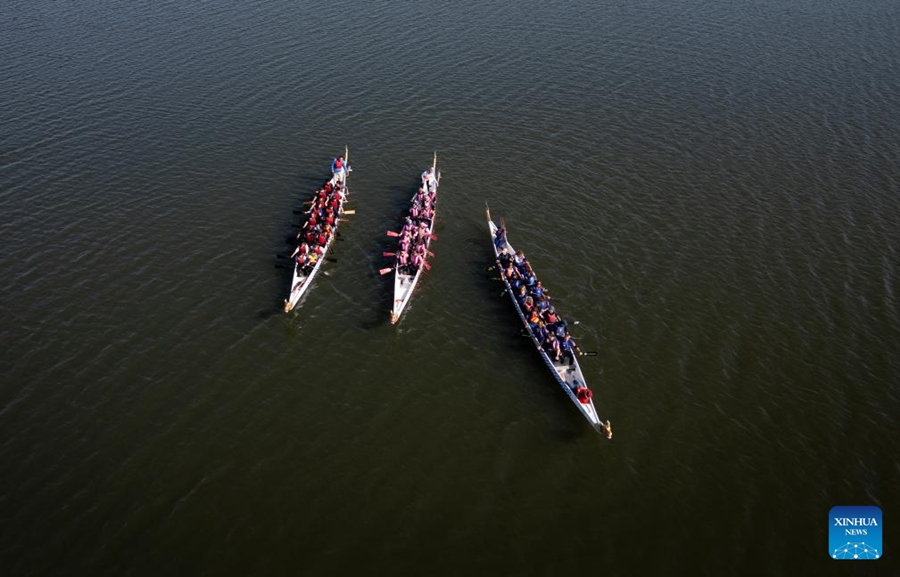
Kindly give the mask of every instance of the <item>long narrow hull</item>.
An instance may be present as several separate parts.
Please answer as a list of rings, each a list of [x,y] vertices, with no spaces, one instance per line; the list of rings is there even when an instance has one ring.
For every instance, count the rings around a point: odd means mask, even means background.
[[[587,386],[581,369],[577,359],[573,359],[571,366],[565,363],[558,363],[551,359],[531,330],[509,282],[504,275],[501,275],[506,291],[510,296],[513,305],[533,345],[556,381],[561,387],[569,398],[582,414],[596,430],[606,433],[607,437],[611,437],[611,427],[600,419],[592,399],[582,402],[576,395],[575,389],[580,386]],[[504,248],[511,254],[516,254],[508,240],[500,247],[493,240],[497,231],[497,227],[488,214],[487,216],[496,263],[499,271],[499,256]]]
[[[329,250],[336,240],[338,231],[340,227],[340,216],[343,212],[343,207],[349,191],[347,183],[349,173],[345,173],[344,180],[342,197],[336,212],[337,217],[333,226],[331,236],[326,244],[323,248],[322,253],[308,274],[304,274],[300,266],[295,262],[292,274],[292,278],[289,295],[284,304],[284,311],[287,313],[294,309],[297,304],[311,286],[314,279],[325,262]],[[345,147],[345,158],[349,159],[348,151]]]
[[[410,300],[421,275],[424,267],[420,267],[412,274],[407,270],[401,270],[399,266],[394,266],[394,285],[391,318],[391,323],[396,325]],[[440,180],[440,174],[436,169],[436,154],[432,168],[435,173],[435,192],[434,211],[428,227],[428,235],[425,242],[426,250],[430,248],[431,240],[436,219],[437,197]],[[416,195],[414,194],[411,200],[411,204],[415,202]]]

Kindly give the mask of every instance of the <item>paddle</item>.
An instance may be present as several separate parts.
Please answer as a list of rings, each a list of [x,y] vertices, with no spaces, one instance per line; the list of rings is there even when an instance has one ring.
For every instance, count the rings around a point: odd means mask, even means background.
[[[401,234],[393,231],[386,231],[386,235],[390,237],[396,238],[401,236]]]
[[[598,356],[598,352],[594,351],[590,351],[588,352],[583,352],[579,353],[579,356]]]
[[[394,270],[394,267],[387,267],[389,268],[385,268],[381,269],[378,271],[380,275],[384,275]]]
[[[346,210],[341,213],[343,215],[354,215],[356,214],[356,210]]]
[[[392,257],[396,256],[396,253],[392,252],[388,252],[386,251],[382,253],[383,257]]]
[[[422,263],[426,270],[431,270],[431,266],[427,261],[423,261],[423,263]]]

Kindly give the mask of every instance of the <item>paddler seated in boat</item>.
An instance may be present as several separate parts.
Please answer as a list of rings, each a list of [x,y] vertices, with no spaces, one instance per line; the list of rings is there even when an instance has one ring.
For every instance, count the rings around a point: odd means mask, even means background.
[[[427,249],[425,244],[423,240],[416,244],[415,250],[415,254],[422,256],[424,258],[427,252]]]
[[[541,281],[537,281],[531,289],[531,293],[534,297],[539,299],[543,297],[545,292]]]
[[[547,308],[544,314],[544,320],[548,326],[555,325],[558,321],[555,309],[552,305]]]
[[[423,255],[416,252],[412,257],[412,265],[415,270],[417,270],[424,264],[424,259]]]
[[[426,193],[424,187],[420,187],[417,192],[413,200],[413,203],[418,205],[424,207],[426,203]]]
[[[558,341],[553,333],[549,332],[542,345],[545,351],[551,359],[558,362],[560,360],[561,354]]]
[[[410,263],[408,254],[406,251],[402,251],[397,254],[397,259],[398,269],[401,274],[408,274],[408,268]]]
[[[310,251],[309,247],[307,243],[303,242],[294,249],[290,256],[292,259],[296,255],[302,256],[309,253]]]
[[[308,273],[315,265],[318,261],[319,257],[318,253],[314,251],[307,255],[307,268],[306,272]]]
[[[317,235],[316,237],[316,241],[319,246],[323,247],[327,244],[328,238],[324,230],[320,230]]]
[[[520,306],[524,305],[525,299],[528,298],[527,291],[523,285],[518,291],[514,293],[518,302]]]
[[[536,324],[532,331],[535,337],[539,343],[543,343],[549,333],[546,327],[546,324],[540,319]]]
[[[418,205],[414,204],[409,208],[410,216],[413,219],[418,219],[420,216],[420,209]]]
[[[560,350],[563,356],[569,359],[569,366],[573,365],[575,361],[575,353],[581,355],[582,351],[568,333],[565,333],[558,341]]]
[[[533,309],[528,317],[527,316],[529,327],[533,333],[537,328],[538,323],[542,321],[536,309]]]
[[[512,260],[511,256],[506,248],[503,248],[499,253],[498,260],[501,270],[504,271],[508,269],[512,266]]]
[[[401,252],[409,252],[411,244],[411,236],[408,232],[401,237],[400,244]]]
[[[523,311],[527,317],[534,310],[534,306],[533,297],[526,295],[521,304]]]
[[[550,305],[549,300],[545,297],[541,297],[536,299],[536,309],[538,314],[542,315],[549,309]]]
[[[513,258],[513,262],[515,266],[519,269],[523,268],[526,261],[523,250],[519,249],[516,252]]]

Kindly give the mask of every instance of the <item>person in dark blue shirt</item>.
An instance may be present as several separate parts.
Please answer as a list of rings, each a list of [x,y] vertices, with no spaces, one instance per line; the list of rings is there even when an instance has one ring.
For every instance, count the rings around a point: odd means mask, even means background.
[[[576,352],[580,355],[582,351],[568,333],[565,333],[559,340],[559,348],[563,357],[564,358],[568,358],[569,367],[573,365],[575,361],[575,356]]]

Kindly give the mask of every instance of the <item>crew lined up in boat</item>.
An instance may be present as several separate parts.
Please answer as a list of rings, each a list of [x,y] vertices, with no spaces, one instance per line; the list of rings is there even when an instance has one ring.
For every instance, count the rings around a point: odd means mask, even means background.
[[[413,274],[421,267],[425,265],[428,246],[431,236],[430,228],[435,212],[436,190],[436,182],[432,171],[424,171],[422,175],[422,185],[412,199],[408,215],[400,232],[399,250],[396,254],[396,263],[399,271],[403,274]]]
[[[568,322],[558,316],[550,301],[550,297],[543,285],[537,278],[522,251],[516,251],[515,255],[510,255],[507,249],[503,248],[498,256],[501,274],[510,285],[531,332],[550,357],[557,363],[567,360],[570,367],[574,362],[575,354],[584,354],[568,333]]]
[[[296,237],[302,240],[291,256],[296,256],[297,267],[305,274],[309,274],[334,234],[333,227],[337,220],[337,211],[339,210],[343,187],[341,183],[326,182],[315,194],[312,204],[307,212],[309,216]]]

